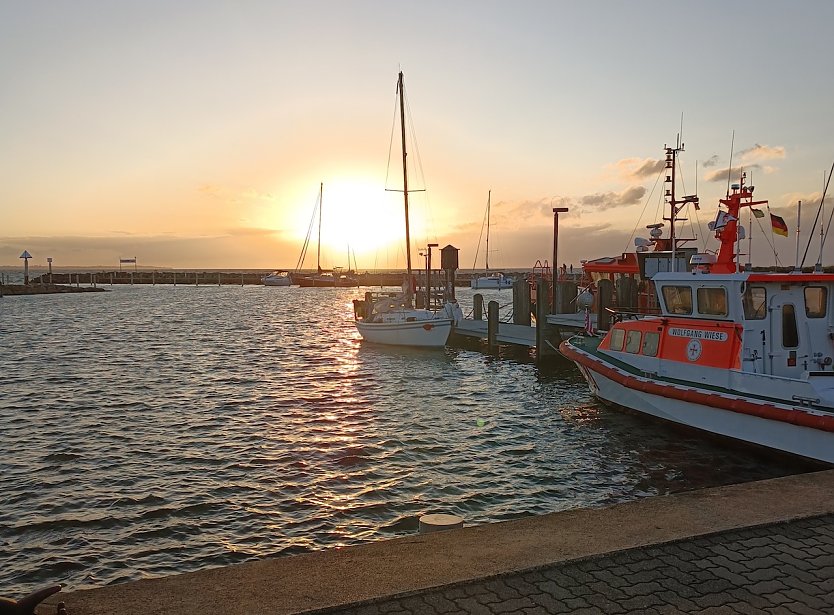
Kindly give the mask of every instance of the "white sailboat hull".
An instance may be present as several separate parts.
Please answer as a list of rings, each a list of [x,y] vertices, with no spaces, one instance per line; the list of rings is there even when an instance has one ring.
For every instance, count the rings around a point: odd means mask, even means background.
[[[452,325],[452,319],[432,319],[424,320],[393,322],[369,322],[357,321],[356,326],[365,341],[376,344],[436,348],[444,347],[451,331]]]

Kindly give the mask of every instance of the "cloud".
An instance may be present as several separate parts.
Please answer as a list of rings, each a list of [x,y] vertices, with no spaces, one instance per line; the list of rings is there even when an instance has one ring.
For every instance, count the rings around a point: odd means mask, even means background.
[[[737,182],[742,172],[763,168],[757,164],[751,164],[749,165],[719,169],[708,173],[705,177],[706,181],[715,183],[722,182],[727,182],[728,178],[728,174],[732,182]],[[764,172],[772,172],[772,169],[764,169]]]
[[[714,155],[702,163],[702,167],[704,168],[708,168],[713,167],[718,165],[719,161],[719,157],[718,155]]]
[[[619,161],[614,164],[621,174],[628,178],[639,178],[655,176],[665,168],[665,160],[661,159],[651,159],[627,158]]]
[[[642,186],[632,186],[619,193],[614,192],[598,193],[581,197],[579,201],[582,205],[595,211],[603,211],[615,208],[629,206],[639,203],[646,192],[646,188]]]
[[[753,147],[742,150],[739,153],[741,160],[746,163],[766,160],[785,159],[785,148],[782,146],[772,146],[756,144]]]

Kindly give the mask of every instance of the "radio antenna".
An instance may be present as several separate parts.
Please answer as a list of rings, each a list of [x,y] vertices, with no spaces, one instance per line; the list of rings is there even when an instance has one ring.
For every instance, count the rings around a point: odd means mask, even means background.
[[[728,171],[727,191],[726,194],[727,198],[729,198],[730,184],[731,180],[732,166],[733,153],[734,145],[734,129],[732,132],[730,157]]]

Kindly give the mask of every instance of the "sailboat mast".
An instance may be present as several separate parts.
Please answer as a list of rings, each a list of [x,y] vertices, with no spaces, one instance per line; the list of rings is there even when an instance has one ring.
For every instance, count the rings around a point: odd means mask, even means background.
[[[321,238],[321,232],[323,200],[323,181],[320,184],[319,211],[318,233],[317,248],[317,272],[320,274],[322,271],[320,264]]]
[[[409,220],[408,197],[407,168],[406,137],[404,107],[403,74],[400,70],[398,79],[398,83],[401,123],[402,160],[403,168],[403,187],[404,199],[405,221],[407,272],[409,283],[410,283],[412,272],[410,245],[410,231]]]
[[[489,258],[489,242],[490,220],[490,213],[491,193],[491,189],[488,193],[487,216],[487,223],[486,246],[486,271],[489,272],[488,256]]]

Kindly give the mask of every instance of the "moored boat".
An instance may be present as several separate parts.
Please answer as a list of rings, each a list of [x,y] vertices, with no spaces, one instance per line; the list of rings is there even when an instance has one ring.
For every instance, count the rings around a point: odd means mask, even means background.
[[[506,276],[502,273],[491,273],[491,274],[479,276],[474,276],[470,281],[470,287],[473,289],[496,289],[500,290],[513,288],[515,280],[514,278]]]
[[[753,200],[753,186],[747,187],[743,173],[739,183],[733,184],[712,227],[721,244],[718,254],[694,254],[689,267],[654,274],[650,280],[656,295],[657,314],[624,319],[614,323],[603,337],[575,336],[560,345],[561,353],[576,363],[594,395],[602,401],[674,423],[813,460],[834,465],[834,275],[820,272],[755,272],[740,265],[736,251],[740,236],[740,211],[767,203]],[[672,190],[671,207],[673,220],[679,204]],[[673,169],[676,150],[668,149],[667,158]]]
[[[470,281],[470,287],[473,289],[495,289],[500,290],[513,288],[514,282],[514,278],[505,276],[502,272],[496,272],[490,273],[489,260],[490,246],[489,248],[490,231],[491,191],[488,192],[488,199],[485,216],[486,236],[485,263],[485,275],[475,274]]]
[[[287,271],[274,271],[260,279],[265,286],[290,286],[292,283],[291,277]]]
[[[354,313],[357,330],[365,341],[378,344],[401,346],[416,346],[430,348],[444,348],[455,321],[463,317],[460,307],[453,299],[445,302],[442,309],[434,310],[425,308],[419,309],[414,306],[415,288],[410,248],[408,185],[403,72],[398,74],[397,89],[400,119],[403,177],[403,190],[405,222],[406,258],[406,275],[401,293],[378,296],[367,293],[364,299],[354,301]]]

